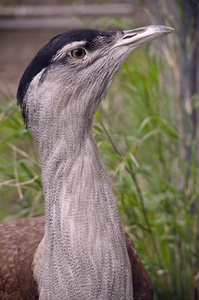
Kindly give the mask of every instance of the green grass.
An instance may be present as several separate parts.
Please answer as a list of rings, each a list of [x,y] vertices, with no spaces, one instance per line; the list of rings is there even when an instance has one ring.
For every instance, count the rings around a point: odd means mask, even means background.
[[[198,198],[199,194],[198,181],[196,142],[193,138],[189,146],[192,157],[191,165],[181,159],[180,146],[185,150],[187,146],[186,141],[180,137],[177,118],[177,108],[171,70],[153,53],[149,56],[150,50],[146,46],[144,50],[139,50],[139,54],[133,56],[120,72],[112,89],[108,96],[108,104],[100,109],[101,118],[97,115],[103,134],[96,132],[102,156],[113,184],[123,222],[126,228],[131,234],[139,250],[139,254],[150,274],[156,299],[197,299],[196,288],[196,276],[199,270],[198,247],[198,215],[199,209]]]
[[[197,289],[199,269],[199,246],[198,242],[199,228],[198,214],[199,210],[198,159],[196,148],[197,141],[193,138],[189,140],[189,146],[180,134],[180,124],[178,116],[183,110],[178,101],[173,70],[168,67],[163,56],[157,55],[154,50],[154,46],[148,45],[136,51],[123,66],[106,98],[102,103],[95,118],[93,130],[104,163],[111,180],[124,227],[131,235],[137,246],[139,254],[152,279],[155,299],[171,299],[188,300],[197,299]],[[13,218],[36,216],[43,213],[43,201],[38,152],[31,135],[25,130],[19,109],[13,96],[4,96],[0,106],[0,196],[0,216],[1,220]],[[191,163],[183,158],[188,146],[191,154]],[[189,116],[183,111],[184,115],[189,123]],[[197,101],[193,100],[193,106],[197,107]]]
[[[0,192],[0,206],[1,204],[0,216],[1,220],[6,220],[12,218],[31,216],[35,216],[43,213],[43,204],[39,200],[43,198],[41,191],[42,187],[41,185],[39,157],[31,133],[27,132],[23,123],[20,110],[17,106],[15,97],[11,95],[9,97],[1,94],[0,115]]]

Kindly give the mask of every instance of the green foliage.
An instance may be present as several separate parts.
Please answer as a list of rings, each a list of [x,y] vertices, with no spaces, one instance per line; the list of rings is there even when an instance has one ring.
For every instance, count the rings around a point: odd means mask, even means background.
[[[37,151],[32,139],[32,135],[25,129],[22,119],[20,111],[16,104],[16,99],[11,94],[8,98],[5,95],[1,97],[0,112],[0,193],[0,206],[1,204],[0,216],[1,220],[6,220],[11,218],[15,218],[39,215],[43,213],[43,199],[40,175],[40,166]]]
[[[180,144],[185,142],[180,138],[178,124],[176,119],[177,109],[174,93],[168,86],[172,87],[172,72],[148,46],[134,54],[121,70],[106,100],[100,107],[100,112],[96,116],[100,128],[94,128],[95,135],[102,156],[113,185],[123,223],[132,236],[138,248],[139,253],[152,279],[155,299],[194,299],[196,279],[199,270],[198,265],[198,219],[199,205],[198,198],[199,194],[198,181],[198,159],[196,151],[196,142],[194,138],[190,143],[193,159],[191,166],[182,160],[179,151]],[[166,73],[170,73],[165,81]]]

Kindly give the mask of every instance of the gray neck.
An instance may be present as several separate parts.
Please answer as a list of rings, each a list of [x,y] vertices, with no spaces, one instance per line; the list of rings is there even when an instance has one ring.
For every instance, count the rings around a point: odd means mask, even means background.
[[[37,250],[34,260],[34,277],[38,284],[40,299],[68,299],[72,300],[119,299],[132,300],[132,281],[129,261],[122,227],[115,199],[112,190],[110,182],[99,155],[97,146],[91,131],[92,120],[76,116],[70,120],[59,120],[59,126],[53,126],[59,129],[55,132],[44,135],[39,141],[39,147],[42,170],[42,180],[45,199],[45,217],[46,221],[44,237]]]

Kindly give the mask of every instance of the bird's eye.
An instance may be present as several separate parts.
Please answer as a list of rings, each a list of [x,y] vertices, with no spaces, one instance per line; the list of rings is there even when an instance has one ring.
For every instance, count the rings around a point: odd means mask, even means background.
[[[81,48],[77,48],[77,49],[71,51],[71,55],[75,58],[79,59],[83,58],[86,54],[85,50]]]

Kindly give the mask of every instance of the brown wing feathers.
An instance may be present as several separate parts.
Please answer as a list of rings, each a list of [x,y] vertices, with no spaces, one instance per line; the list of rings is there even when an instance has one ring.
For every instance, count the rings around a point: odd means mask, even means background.
[[[37,247],[43,237],[45,220],[44,217],[38,217],[36,218],[22,219],[10,221],[10,222],[0,224],[0,300],[27,300],[38,299],[37,285],[33,278],[31,266],[33,260],[33,256]],[[144,267],[139,258],[136,247],[129,235],[125,233],[127,248],[132,267],[133,281],[134,300],[148,300],[152,299],[152,288],[150,279],[147,272]]]
[[[5,223],[0,224],[0,299],[11,300],[11,299],[16,300],[21,299],[25,300],[37,299],[37,288],[36,284],[33,279],[32,274],[31,265],[33,260],[33,256],[36,249],[43,236],[44,232],[44,217],[38,217],[40,218],[24,219],[16,220]]]

